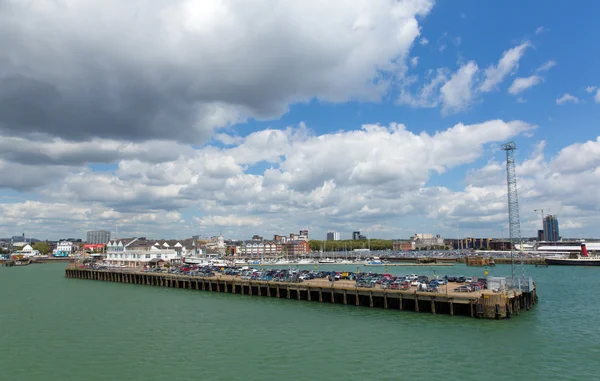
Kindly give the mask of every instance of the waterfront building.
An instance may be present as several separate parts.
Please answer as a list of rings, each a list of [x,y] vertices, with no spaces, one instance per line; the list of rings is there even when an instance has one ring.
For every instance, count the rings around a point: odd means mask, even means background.
[[[288,256],[293,257],[304,255],[308,254],[310,250],[310,246],[307,240],[293,240],[283,244],[283,248]]]
[[[557,216],[553,215],[547,215],[543,221],[543,229],[545,241],[551,241],[555,242],[560,240],[559,227],[558,220]]]
[[[119,265],[127,267],[139,267],[148,266],[152,260],[161,260],[167,263],[172,264],[180,263],[182,257],[180,253],[173,249],[162,249],[154,248],[149,250],[135,250],[116,252],[107,252],[106,255],[105,262],[106,262],[112,265]]]
[[[491,250],[489,249],[498,250],[504,250],[504,246],[508,248],[505,250],[510,250],[510,245],[507,240],[505,245],[502,241],[495,241],[490,238],[479,238],[468,237],[458,240],[452,240],[452,245],[453,249],[462,249]]]
[[[411,241],[407,241],[397,240],[398,241],[393,241],[393,250],[396,251],[408,251],[415,250],[415,243]]]
[[[103,230],[99,230],[97,231],[88,231],[86,237],[86,243],[91,244],[105,244],[110,241],[110,237],[111,233],[108,231]]]
[[[437,247],[444,246],[444,240],[439,234],[435,236],[432,234],[414,234],[410,239],[411,242],[414,242],[416,249],[432,247]]]
[[[341,239],[341,234],[338,232],[331,231],[333,232],[328,232],[326,238],[329,241],[340,241]]]
[[[72,242],[70,241],[59,241],[56,246],[57,247],[53,250],[53,254],[61,254],[68,255],[72,254],[74,250],[74,246]]]
[[[239,256],[246,257],[250,257],[257,258],[264,257],[275,256],[281,253],[282,249],[282,244],[276,241],[269,241],[249,240],[243,242],[240,246],[238,250],[236,250]]]

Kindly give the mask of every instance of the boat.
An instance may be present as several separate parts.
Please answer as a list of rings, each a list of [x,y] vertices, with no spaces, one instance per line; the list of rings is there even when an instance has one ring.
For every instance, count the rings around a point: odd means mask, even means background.
[[[224,267],[228,265],[226,261],[218,258],[218,257],[209,254],[207,257],[201,256],[203,257],[196,256],[184,257],[184,263],[189,264],[194,264],[200,266],[207,266]]]
[[[593,256],[588,253],[585,243],[581,243],[581,249],[580,253],[572,253],[567,257],[547,257],[544,261],[549,265],[577,266],[600,266],[600,256]]]
[[[328,258],[324,258],[326,259],[320,259],[318,262],[318,263],[323,264],[334,264],[336,263],[334,259]]]
[[[302,259],[298,261],[299,266],[300,265],[311,265],[315,263],[315,261],[311,259]]]
[[[378,257],[374,257],[372,260],[365,262],[364,266],[382,266],[386,264]]]

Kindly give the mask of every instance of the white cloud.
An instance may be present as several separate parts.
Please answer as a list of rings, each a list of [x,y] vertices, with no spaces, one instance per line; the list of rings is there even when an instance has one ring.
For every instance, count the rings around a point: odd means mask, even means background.
[[[536,69],[536,73],[547,71],[553,67],[556,66],[556,62],[553,60],[549,60],[551,61],[548,61],[538,68]]]
[[[564,95],[556,99],[556,104],[561,105],[568,103],[579,103],[579,99],[576,97],[568,93],[565,93]]]
[[[487,92],[494,90],[499,83],[500,83],[518,67],[519,61],[526,51],[532,45],[528,42],[525,42],[517,46],[504,52],[497,65],[492,65],[484,70],[485,79],[480,87],[480,91]]]
[[[598,90],[597,90],[596,94],[594,98],[594,99],[596,103],[600,103],[600,89]]]
[[[3,64],[0,85],[3,98],[12,102],[0,102],[0,128],[7,135],[43,134],[80,141],[96,138],[128,141],[169,140],[199,144],[206,142],[214,130],[243,122],[251,118],[262,120],[274,119],[286,113],[290,105],[315,99],[330,102],[344,102],[350,100],[379,101],[390,87],[389,73],[401,78],[411,48],[420,35],[419,18],[426,15],[434,5],[432,0],[379,2],[361,0],[342,3],[316,0],[290,1],[261,1],[180,0],[147,2],[142,6],[136,2],[115,0],[90,0],[86,1],[10,2],[10,12],[0,12],[0,35],[12,37],[0,39],[0,60]]]
[[[537,35],[539,35],[543,33],[544,32],[548,31],[549,30],[543,27],[544,26],[540,26],[536,28],[535,33]]]
[[[421,45],[425,45],[429,44],[429,40],[425,37],[422,37],[419,41],[419,42]]]
[[[418,56],[414,56],[416,57],[411,58],[410,62],[411,62],[412,67],[416,67],[417,66],[419,61],[419,57]]]
[[[163,235],[177,234],[190,235],[196,230],[205,231],[212,226],[222,226],[224,231],[237,234],[244,227],[253,227],[261,231],[294,230],[303,226],[313,229],[357,229],[350,223],[365,227],[385,224],[400,215],[413,215],[430,203],[422,193],[435,194],[438,190],[425,188],[432,174],[445,172],[478,159],[484,154],[487,145],[502,142],[533,130],[534,126],[519,121],[507,122],[498,120],[470,125],[459,124],[433,134],[411,132],[403,125],[364,125],[361,129],[315,136],[303,125],[292,129],[258,131],[247,136],[240,144],[230,148],[207,147],[187,152],[169,161],[155,163],[133,159],[118,159],[118,169],[109,173],[85,170],[52,178],[38,195],[46,200],[33,206],[21,203],[3,205],[4,219],[0,218],[0,232],[10,230],[19,218],[13,214],[28,210],[29,214],[21,219],[30,229],[49,234],[67,235],[71,231],[82,231],[95,221],[109,228],[118,222],[123,235],[146,231]],[[61,220],[61,214],[53,212],[61,205],[68,205],[73,211],[69,219]],[[268,163],[265,169],[257,171],[246,165]],[[393,229],[386,234],[395,234]]]
[[[516,100],[517,102],[522,104],[527,103],[527,100],[521,97],[518,97]]]
[[[589,86],[587,87],[586,87],[585,91],[589,93],[593,93],[597,88],[596,86]]]
[[[262,224],[263,221],[259,218],[253,217],[249,217],[233,215],[226,215],[224,216],[217,216],[195,217],[193,218],[195,222],[202,225],[215,226],[240,227],[245,226],[249,226],[256,227]]]
[[[474,76],[476,75],[479,69],[477,65],[473,60],[464,65],[442,86],[440,90],[442,101],[442,113],[445,114],[461,111],[467,108],[472,100],[473,96],[473,86],[475,82]]]
[[[436,107],[440,102],[440,96],[439,92],[441,87],[447,82],[449,74],[446,69],[438,69],[436,73],[430,72],[430,80],[422,86],[417,94],[413,95],[403,87],[398,98],[398,103],[411,106],[412,107],[424,107],[429,108]]]
[[[537,85],[543,82],[543,78],[540,76],[534,75],[529,77],[523,78],[516,78],[513,82],[508,91],[511,95],[516,95],[526,90],[527,89]]]

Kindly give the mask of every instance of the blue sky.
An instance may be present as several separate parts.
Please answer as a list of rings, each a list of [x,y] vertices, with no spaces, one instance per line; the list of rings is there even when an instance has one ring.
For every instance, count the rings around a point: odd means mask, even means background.
[[[0,160],[0,236],[9,236],[26,229],[41,237],[82,236],[89,227],[118,228],[121,235],[174,236],[221,233],[233,238],[288,233],[308,227],[318,239],[331,229],[346,235],[358,229],[386,238],[405,237],[418,232],[454,236],[458,224],[473,236],[500,236],[506,224],[504,157],[498,146],[513,138],[518,144],[523,235],[532,237],[539,224],[534,208],[544,208],[558,214],[564,236],[598,236],[598,197],[588,190],[600,185],[600,143],[597,124],[600,116],[600,81],[597,43],[599,7],[580,8],[564,2],[528,2],[434,1],[319,3],[183,1],[166,4],[125,4],[117,1],[74,3],[66,7],[15,3],[0,19],[0,32],[12,33],[14,40],[1,42],[0,62],[7,62],[0,93],[6,107],[0,109],[0,133],[3,138]],[[21,26],[42,20],[50,20],[34,32]]]

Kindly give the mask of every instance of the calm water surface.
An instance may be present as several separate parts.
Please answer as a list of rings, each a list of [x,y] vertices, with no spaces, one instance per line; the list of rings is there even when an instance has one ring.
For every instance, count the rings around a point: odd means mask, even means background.
[[[0,380],[313,380],[478,380],[600,380],[600,294],[598,287],[600,268],[525,268],[536,280],[540,302],[533,310],[507,321],[488,321],[421,313],[392,311],[280,299],[274,299],[63,278],[64,264],[47,264],[16,268],[0,268]],[[438,274],[481,276],[483,269],[460,266],[435,269]],[[433,273],[433,268],[396,268],[388,268],[393,273]],[[489,275],[510,273],[509,266],[496,266]]]

